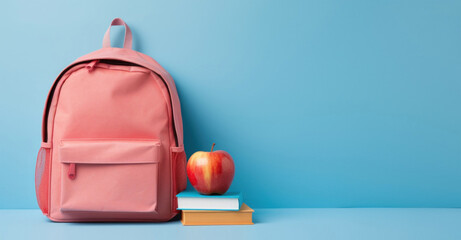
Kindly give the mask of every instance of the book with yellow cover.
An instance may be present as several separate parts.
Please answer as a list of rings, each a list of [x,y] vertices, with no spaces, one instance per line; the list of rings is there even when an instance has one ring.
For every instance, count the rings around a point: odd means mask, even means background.
[[[252,219],[252,215],[254,210],[249,207],[244,203],[243,203],[239,211],[220,211],[198,210],[183,210],[182,213],[181,222],[185,225],[249,225],[253,224]]]

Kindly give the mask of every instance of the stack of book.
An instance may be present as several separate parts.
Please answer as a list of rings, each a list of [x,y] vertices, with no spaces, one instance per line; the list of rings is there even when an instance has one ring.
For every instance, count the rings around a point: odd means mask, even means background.
[[[252,213],[255,211],[242,202],[242,193],[228,193],[221,195],[202,195],[194,191],[186,191],[180,193],[177,195],[178,203],[178,210],[182,210],[181,222],[185,225],[248,225],[253,224],[252,219]]]

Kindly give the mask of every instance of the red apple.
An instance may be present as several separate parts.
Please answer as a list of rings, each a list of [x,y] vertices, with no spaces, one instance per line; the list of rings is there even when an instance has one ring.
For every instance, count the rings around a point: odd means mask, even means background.
[[[213,144],[210,152],[206,152],[200,151],[193,154],[189,159],[187,165],[187,173],[189,180],[194,188],[201,194],[224,194],[229,188],[233,180],[235,169],[233,160],[229,153],[221,150],[213,151],[215,144]]]

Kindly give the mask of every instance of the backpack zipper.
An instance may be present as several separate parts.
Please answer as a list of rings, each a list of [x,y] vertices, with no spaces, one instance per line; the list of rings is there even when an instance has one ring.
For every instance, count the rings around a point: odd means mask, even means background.
[[[85,68],[89,71],[87,72],[92,72],[94,70],[95,66],[99,61],[100,60],[94,60],[92,61],[85,66]]]
[[[68,177],[72,180],[76,178],[76,164],[74,163],[70,163],[68,171]]]

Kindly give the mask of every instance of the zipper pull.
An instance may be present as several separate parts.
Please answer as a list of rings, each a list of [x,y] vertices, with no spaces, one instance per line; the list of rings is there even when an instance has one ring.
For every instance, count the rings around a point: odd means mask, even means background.
[[[92,61],[86,65],[86,68],[88,71],[89,72],[93,71],[95,66],[99,61],[100,60],[94,60]]]
[[[75,179],[76,175],[76,165],[75,163],[71,163],[69,166],[68,172],[68,176],[71,180]]]

